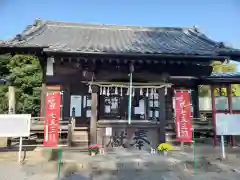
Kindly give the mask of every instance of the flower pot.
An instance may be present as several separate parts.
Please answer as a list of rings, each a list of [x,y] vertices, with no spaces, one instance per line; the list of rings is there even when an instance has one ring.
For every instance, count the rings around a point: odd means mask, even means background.
[[[167,156],[168,155],[168,151],[162,151],[163,156]]]
[[[96,154],[97,153],[92,151],[90,154],[91,156],[95,156]]]

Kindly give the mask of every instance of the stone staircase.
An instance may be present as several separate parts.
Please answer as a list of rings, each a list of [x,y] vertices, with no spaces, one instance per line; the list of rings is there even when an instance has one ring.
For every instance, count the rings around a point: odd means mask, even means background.
[[[211,119],[204,119],[206,120],[198,119],[193,119],[193,124],[195,140],[198,143],[206,143],[210,141],[211,143],[213,135],[212,130],[212,126]],[[165,128],[166,134],[166,142],[173,145],[177,145],[181,144],[176,140],[175,121],[174,120],[171,120],[167,121],[167,124]]]

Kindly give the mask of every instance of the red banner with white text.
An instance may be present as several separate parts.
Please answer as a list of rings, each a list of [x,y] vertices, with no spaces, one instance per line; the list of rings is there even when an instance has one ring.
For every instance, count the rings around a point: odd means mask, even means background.
[[[60,92],[50,92],[46,94],[45,109],[45,114],[44,133],[44,146],[53,147],[54,147],[58,146],[59,134],[60,113],[60,111],[61,97]]]
[[[175,106],[176,124],[176,138],[178,141],[187,142],[192,142],[192,131],[191,116],[190,97],[190,92],[186,91],[176,91],[175,94]]]

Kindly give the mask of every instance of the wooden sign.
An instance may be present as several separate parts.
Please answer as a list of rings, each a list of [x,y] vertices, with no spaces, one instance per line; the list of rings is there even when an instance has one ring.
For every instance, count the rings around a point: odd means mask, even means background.
[[[105,132],[106,136],[112,136],[112,127],[106,127],[106,134]]]

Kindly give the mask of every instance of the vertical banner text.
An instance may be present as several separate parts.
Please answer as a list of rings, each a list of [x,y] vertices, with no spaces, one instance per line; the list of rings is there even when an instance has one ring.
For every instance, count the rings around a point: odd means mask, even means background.
[[[176,92],[175,93],[175,104],[176,122],[176,136],[177,140],[184,142],[192,142],[192,130],[191,117],[190,96],[190,92],[186,91],[178,91]]]
[[[46,97],[45,112],[44,135],[44,146],[53,147],[59,146],[58,145],[59,135],[60,111],[61,97],[60,92],[49,92],[51,93],[47,93]]]

